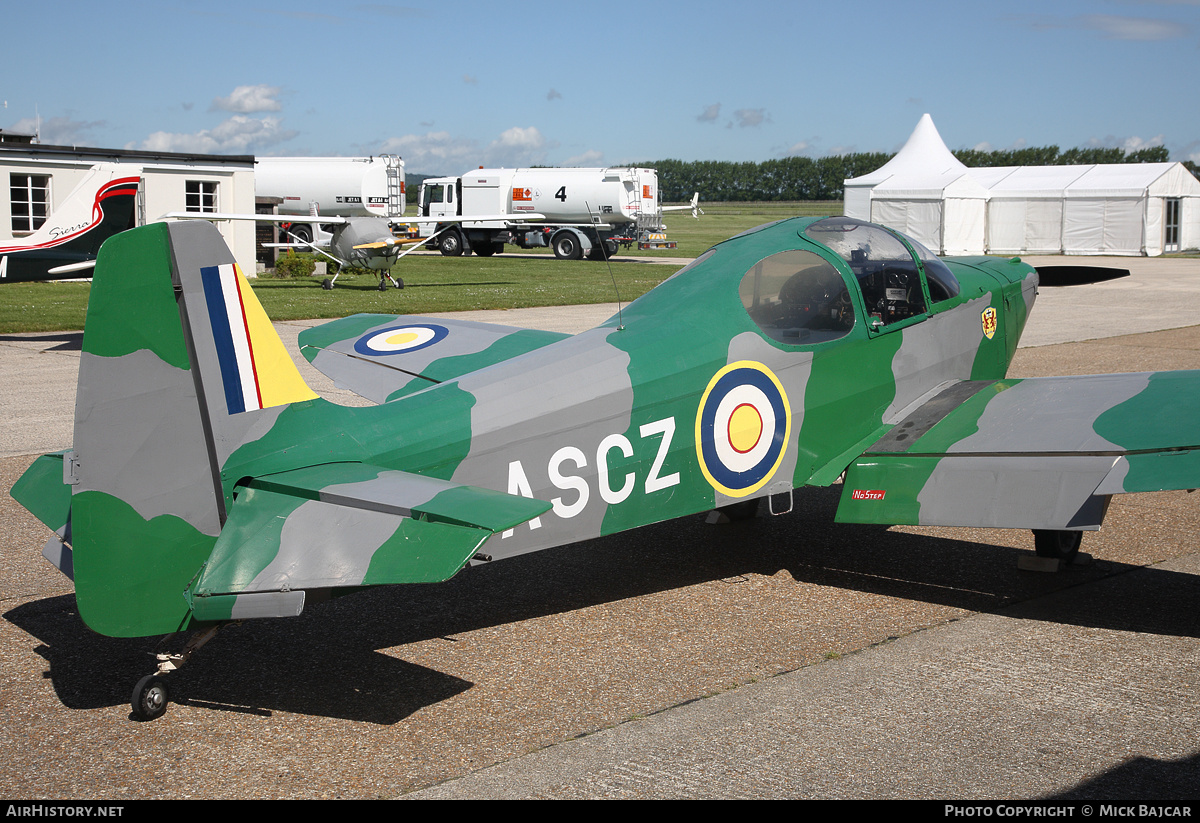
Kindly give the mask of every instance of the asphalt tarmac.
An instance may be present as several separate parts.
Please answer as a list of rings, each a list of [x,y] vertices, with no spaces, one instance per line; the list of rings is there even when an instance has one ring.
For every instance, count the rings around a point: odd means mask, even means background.
[[[1102,531],[1085,536],[1086,562],[1054,574],[1017,570],[1033,541],[1026,531],[835,525],[837,488],[804,490],[791,514],[716,526],[697,516],[470,570],[444,585],[382,588],[316,606],[295,619],[242,624],[224,630],[171,679],[173,705],[151,724],[131,721],[128,700],[134,682],[153,669],[153,641],[108,639],[92,634],[76,617],[71,584],[39,556],[48,532],[6,495],[35,454],[69,446],[79,334],[0,336],[0,601],[0,797],[38,799],[399,797],[418,798],[855,798],[1115,800],[1166,805],[1200,798],[1200,551],[1200,496],[1181,492],[1117,496]],[[1132,277],[1043,289],[1011,372],[1015,376],[1200,367],[1200,260],[1065,260],[1132,268]],[[485,313],[491,321],[575,331],[607,318],[616,306]],[[315,389],[344,403],[351,398],[305,370]],[[278,324],[289,346],[304,324]]]

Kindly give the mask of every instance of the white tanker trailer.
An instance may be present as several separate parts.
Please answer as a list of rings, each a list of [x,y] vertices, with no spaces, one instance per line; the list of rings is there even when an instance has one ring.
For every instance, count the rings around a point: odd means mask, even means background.
[[[561,259],[602,259],[615,253],[619,246],[675,248],[664,236],[656,170],[633,168],[557,168],[479,169],[458,177],[428,178],[420,186],[419,215],[427,217],[510,214],[508,220],[464,221],[459,226],[422,224],[422,237],[440,232],[431,243],[448,257],[473,252],[481,256],[491,256],[510,244],[526,249],[548,246]],[[543,214],[545,219],[534,222],[522,220],[522,214]]]
[[[255,170],[256,197],[280,198],[278,213],[312,216],[360,217],[364,216],[401,217],[405,209],[405,173],[403,160],[394,154],[368,157],[258,157]],[[306,222],[296,224],[291,231],[308,242],[320,239],[316,231]]]

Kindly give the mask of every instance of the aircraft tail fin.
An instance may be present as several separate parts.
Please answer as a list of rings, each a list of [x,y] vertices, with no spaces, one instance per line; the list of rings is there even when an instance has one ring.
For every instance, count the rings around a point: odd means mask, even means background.
[[[74,450],[64,457],[64,481],[71,486],[69,528],[79,613],[92,629],[111,636],[143,636],[179,630],[189,619],[190,610],[182,594],[210,554],[233,502],[231,484],[222,483],[221,469],[230,453],[273,422],[286,405],[317,398],[303,381],[216,228],[206,222],[155,223],[116,235],[103,246],[97,263],[85,326],[77,395]]]
[[[141,170],[140,166],[115,163],[101,163],[92,167],[81,181],[48,217],[40,227],[22,241],[22,248],[33,247],[94,256],[107,238],[134,226],[136,198]]]

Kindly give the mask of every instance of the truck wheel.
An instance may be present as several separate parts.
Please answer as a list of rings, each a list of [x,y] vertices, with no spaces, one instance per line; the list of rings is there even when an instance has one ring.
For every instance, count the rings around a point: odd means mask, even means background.
[[[556,237],[553,242],[553,250],[556,257],[560,259],[567,259],[576,260],[582,258],[582,248],[577,237],[573,234],[569,232],[564,232]]]
[[[300,224],[292,226],[288,232],[292,237],[287,239],[294,240],[304,243],[311,243],[313,239],[311,227],[307,224]]]
[[[461,256],[463,253],[463,246],[462,239],[458,232],[453,230],[443,235],[439,244],[440,253],[444,256]]]

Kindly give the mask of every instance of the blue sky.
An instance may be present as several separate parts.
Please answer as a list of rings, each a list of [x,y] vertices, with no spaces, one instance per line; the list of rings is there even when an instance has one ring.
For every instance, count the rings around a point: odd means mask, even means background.
[[[257,155],[348,155],[400,153],[410,173],[456,174],[478,165],[618,165],[658,159],[757,161],[800,154],[814,157],[856,151],[896,151],[928,111],[950,149],[1034,146],[1167,146],[1172,160],[1200,159],[1200,0],[1009,0],[1005,3],[861,0],[855,3],[761,2],[463,2],[347,3],[267,0],[115,3],[1,0],[6,68],[0,76],[0,129],[41,133],[43,143]]]

